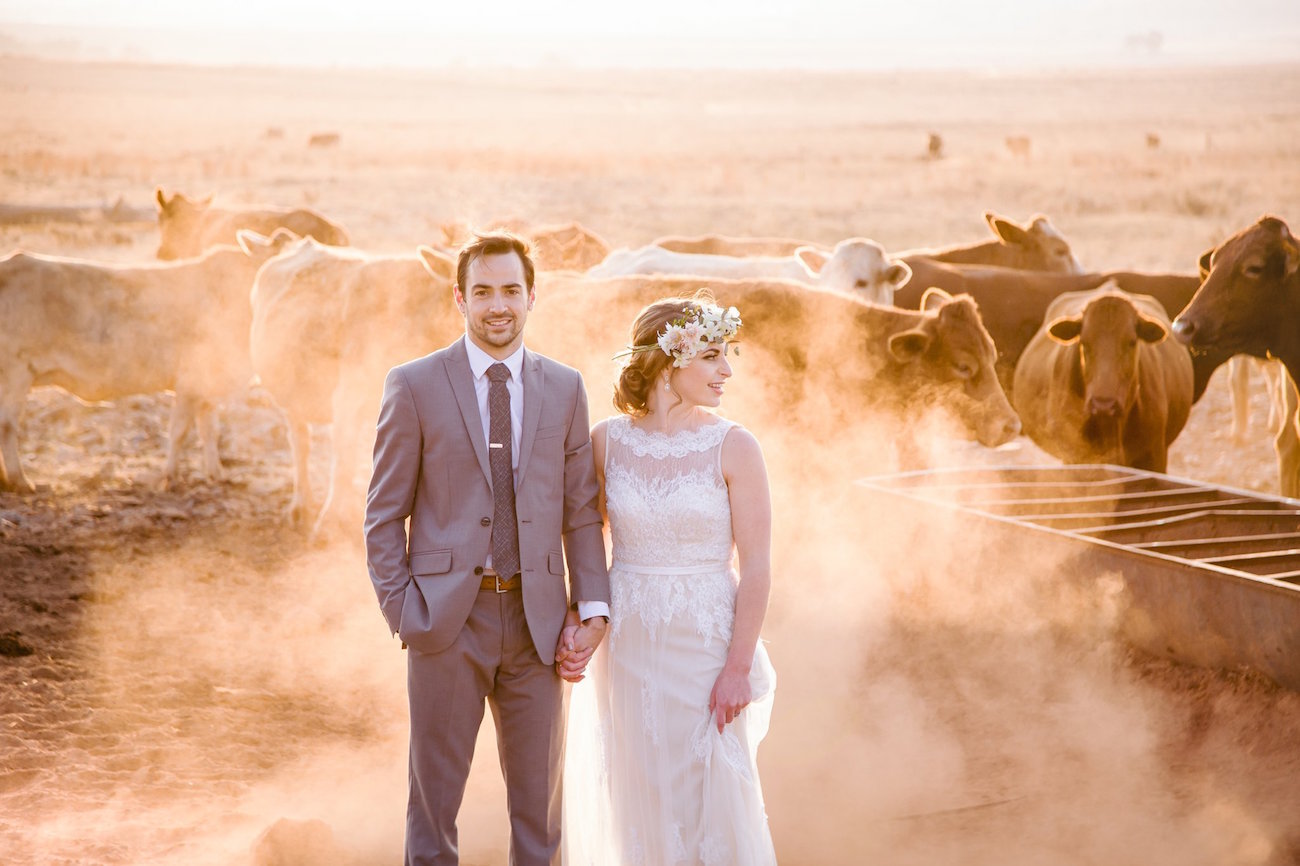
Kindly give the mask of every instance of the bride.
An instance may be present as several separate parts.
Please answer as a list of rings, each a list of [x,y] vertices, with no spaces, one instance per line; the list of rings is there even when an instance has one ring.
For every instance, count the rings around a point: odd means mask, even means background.
[[[592,433],[603,507],[612,533],[612,619],[606,644],[594,657],[590,647],[600,640],[575,624],[567,628],[561,671],[570,680],[580,679],[589,660],[593,687],[572,690],[566,761],[562,847],[569,866],[762,866],[776,863],[756,767],[756,748],[768,729],[775,676],[759,636],[769,595],[771,511],[765,464],[758,442],[747,430],[714,414],[732,371],[727,357],[741,321],[735,308],[721,309],[702,293],[693,299],[671,298],[650,304],[638,315],[613,400],[622,414],[597,423]]]

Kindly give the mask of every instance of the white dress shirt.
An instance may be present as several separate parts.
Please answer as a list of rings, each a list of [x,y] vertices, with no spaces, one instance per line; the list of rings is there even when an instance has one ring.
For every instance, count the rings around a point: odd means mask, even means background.
[[[518,482],[518,471],[523,412],[523,386],[522,377],[524,349],[521,343],[520,348],[500,362],[507,367],[509,374],[506,385],[510,398],[511,424],[511,454],[516,486]],[[489,403],[490,380],[487,375],[488,368],[499,362],[480,348],[467,336],[465,341],[482,427],[484,441],[489,442],[490,426]],[[578,610],[580,618],[585,621],[593,616],[610,616],[610,610],[606,603],[598,601],[578,601]],[[492,567],[491,554],[489,550],[486,565]]]

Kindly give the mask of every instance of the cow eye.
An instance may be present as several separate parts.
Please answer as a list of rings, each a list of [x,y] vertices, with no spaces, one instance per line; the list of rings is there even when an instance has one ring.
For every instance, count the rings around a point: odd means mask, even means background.
[[[1245,267],[1243,272],[1249,278],[1256,279],[1263,275],[1264,269],[1260,264],[1255,263]]]
[[[855,282],[855,287],[861,289],[867,288],[869,285],[868,281],[863,279],[857,279]]]
[[[974,368],[966,362],[957,362],[954,366],[954,371],[956,372],[957,376],[963,379],[969,379],[973,377],[975,372]]]

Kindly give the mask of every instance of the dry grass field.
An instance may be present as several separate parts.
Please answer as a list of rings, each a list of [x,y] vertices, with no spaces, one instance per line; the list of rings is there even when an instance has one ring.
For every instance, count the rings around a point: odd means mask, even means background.
[[[1199,253],[1267,212],[1300,221],[1300,67],[997,75],[498,71],[389,72],[226,70],[0,59],[0,205],[137,207],[144,220],[0,224],[0,253],[15,249],[128,263],[152,259],[154,187],[215,196],[219,204],[311,205],[346,226],[358,248],[396,254],[439,239],[442,222],[520,218],[537,224],[577,219],[618,247],[669,234],[783,235],[831,243],[860,234],[893,250],[983,238],[986,209],[1017,219],[1048,213],[1087,268],[1194,272]],[[203,483],[192,446],[182,487],[160,491],[168,395],[86,405],[50,388],[29,398],[23,454],[35,495],[0,494],[0,863],[11,864],[382,864],[399,858],[406,779],[404,661],[379,618],[355,537],[312,545],[280,521],[291,492],[284,425],[262,392],[230,407],[221,424],[227,481]],[[1053,562],[1034,575],[973,575],[963,557],[980,539],[941,539],[955,554],[945,575],[862,557],[849,479],[865,467],[836,465],[836,444],[758,429],[772,465],[778,512],[775,589],[767,636],[782,681],[763,766],[772,829],[783,864],[1291,864],[1300,859],[1300,697],[1244,672],[1205,672],[1139,656],[1114,639],[1118,593],[1104,574],[1093,592],[1054,591]],[[1277,489],[1264,394],[1257,380],[1249,442],[1231,442],[1228,392],[1220,372],[1171,451],[1170,473],[1269,493]],[[505,863],[500,785],[485,736],[462,823],[464,863]],[[607,384],[587,379],[596,418],[605,413]],[[928,133],[943,135],[944,157],[926,159]],[[336,146],[308,148],[310,135],[338,132]],[[1013,156],[1004,142],[1028,135],[1030,152]],[[600,317],[599,298],[572,316]]]

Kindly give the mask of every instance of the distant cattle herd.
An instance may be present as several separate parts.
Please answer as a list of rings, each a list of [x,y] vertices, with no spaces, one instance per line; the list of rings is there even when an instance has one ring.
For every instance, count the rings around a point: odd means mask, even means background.
[[[873,240],[849,236],[831,248],[798,239],[710,236],[660,238],[634,249],[612,249],[599,235],[576,223],[537,226],[506,224],[532,242],[543,294],[529,322],[529,345],[585,371],[605,372],[625,328],[639,307],[656,297],[708,287],[722,303],[742,308],[746,349],[757,350],[781,407],[771,417],[798,426],[801,401],[833,393],[844,423],[870,422],[896,441],[899,460],[925,459],[908,447],[911,431],[934,425],[991,447],[1024,432],[1045,451],[1066,462],[1110,462],[1163,472],[1169,449],[1216,367],[1238,355],[1279,358],[1287,371],[1277,440],[1281,493],[1300,496],[1300,426],[1294,380],[1300,370],[1300,245],[1282,220],[1267,216],[1204,254],[1199,275],[1089,272],[1047,217],[1033,216],[1025,225],[988,212],[992,237],[982,242],[889,253]],[[19,432],[28,391],[50,384],[92,401],[167,389],[176,393],[165,466],[169,484],[179,480],[178,446],[196,421],[210,478],[221,474],[213,412],[256,378],[285,413],[295,471],[289,518],[301,525],[354,524],[360,494],[355,480],[370,442],[384,374],[389,367],[451,342],[464,328],[450,298],[457,249],[472,229],[459,223],[445,225],[439,242],[395,257],[353,249],[344,228],[311,209],[232,209],[158,189],[156,199],[160,237],[156,263],[123,266],[17,251],[0,260],[0,312],[8,333],[0,351],[0,487],[33,490],[21,466]],[[312,424],[330,424],[331,470],[323,502],[316,504],[306,470]],[[1028,138],[1006,142],[1015,155],[1028,158]],[[1230,381],[1241,391],[1246,367],[1239,367]],[[574,312],[599,303],[601,318]]]

